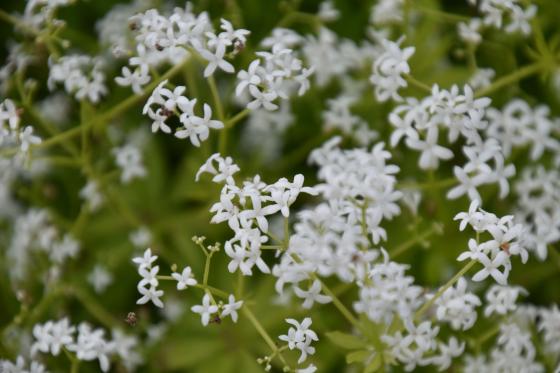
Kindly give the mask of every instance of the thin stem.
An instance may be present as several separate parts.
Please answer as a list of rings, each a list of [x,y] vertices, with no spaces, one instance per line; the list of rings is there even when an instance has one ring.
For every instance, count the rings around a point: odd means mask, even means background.
[[[413,86],[427,93],[431,93],[431,87],[428,85],[418,80],[412,76],[408,74],[404,75],[405,80],[411,84]]]
[[[35,146],[37,148],[45,148],[60,143],[81,133],[83,128],[84,127],[88,129],[95,126],[96,122],[100,128],[108,125],[111,119],[125,112],[130,108],[142,100],[147,95],[155,89],[162,81],[170,78],[181,70],[188,61],[188,58],[181,63],[176,65],[171,68],[157,80],[148,85],[140,95],[132,95],[127,99],[121,102],[110,109],[96,116],[90,120],[82,124],[48,139]]]
[[[402,189],[424,189],[445,188],[451,186],[457,183],[457,178],[448,178],[434,182],[418,183],[405,183],[407,182],[397,184],[397,188]]]
[[[271,348],[272,352],[277,354],[280,359],[285,366],[289,366],[286,361],[271,337],[258,320],[246,304],[242,306],[241,311],[244,315],[251,323],[267,344]]]
[[[459,279],[461,277],[471,268],[472,268],[477,261],[476,260],[472,260],[468,263],[458,272],[444,285],[440,288],[436,294],[418,310],[415,314],[415,320],[419,320],[420,318],[435,302],[445,291],[456,283]]]
[[[439,9],[428,8],[420,6],[413,5],[413,9],[425,14],[441,20],[444,20],[452,22],[468,22],[472,19],[469,17],[460,15],[439,10]]]
[[[223,106],[215,80],[213,75],[210,75],[207,79],[208,83],[211,93],[216,109],[218,118],[220,121],[225,122],[225,119]],[[220,131],[219,142],[218,149],[219,153],[224,154],[227,148],[227,134],[228,126],[224,123],[224,127]]]
[[[475,96],[478,97],[486,96],[510,84],[535,74],[543,70],[545,64],[541,62],[538,62],[519,69],[508,75],[504,76],[497,80],[492,83],[491,85],[484,88],[477,92],[476,92]]]
[[[320,283],[323,291],[326,295],[330,296],[332,300],[334,305],[345,318],[357,329],[361,329],[361,326],[358,320],[354,316],[351,311],[346,308],[336,295],[325,283],[321,281],[315,273],[312,273],[311,276],[312,278]]]
[[[434,234],[441,234],[443,230],[443,226],[439,223],[434,223],[432,227],[421,234],[401,244],[394,249],[390,254],[393,259],[401,255],[416,244],[424,240]]]
[[[245,108],[245,109],[239,112],[232,117],[226,121],[225,126],[227,129],[231,128],[237,123],[243,119],[251,112],[249,109]]]
[[[79,288],[75,287],[67,287],[62,290],[67,294],[74,296],[89,312],[103,324],[108,328],[112,328],[118,325],[119,321],[115,319],[113,315],[106,310],[101,304],[96,301],[96,299],[86,292]]]
[[[206,257],[205,267],[203,277],[203,284],[206,288],[208,282],[208,278],[210,270],[210,265],[212,257],[214,253],[214,251],[210,251],[210,252]]]

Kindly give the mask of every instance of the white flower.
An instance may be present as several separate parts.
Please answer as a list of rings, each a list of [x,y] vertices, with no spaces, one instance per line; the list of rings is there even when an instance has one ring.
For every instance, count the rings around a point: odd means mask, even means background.
[[[476,256],[476,260],[483,264],[484,268],[475,274],[472,278],[473,281],[479,282],[485,280],[489,275],[495,279],[498,284],[505,285],[507,284],[507,279],[509,272],[509,261],[508,256],[505,252],[501,251],[493,258],[489,258],[485,253],[479,252]],[[501,267],[503,267],[503,271],[498,270]]]
[[[191,312],[197,313],[201,315],[201,319],[202,325],[207,326],[209,322],[211,315],[216,313],[219,309],[217,305],[210,305],[211,299],[210,301],[210,296],[206,293],[202,300],[202,305],[196,305],[191,307]]]
[[[239,82],[236,87],[235,92],[236,96],[240,96],[245,90],[249,85],[259,85],[261,82],[261,78],[258,73],[260,68],[260,60],[256,58],[249,66],[248,71],[240,70],[237,75]]]
[[[26,126],[19,134],[20,148],[22,152],[26,152],[30,147],[32,145],[36,145],[41,143],[42,141],[40,137],[33,135],[33,127],[29,126]]]
[[[164,305],[160,299],[164,294],[163,290],[158,290],[156,286],[150,285],[149,289],[143,286],[138,286],[137,288],[142,297],[135,302],[140,305],[146,303],[150,301],[158,307],[163,308]]]
[[[447,194],[447,198],[451,199],[455,199],[465,194],[467,194],[471,200],[476,200],[481,201],[481,196],[476,188],[482,184],[489,182],[489,175],[481,173],[471,176],[466,173],[463,168],[458,166],[454,166],[454,173],[460,184],[451,189]]]
[[[473,326],[477,318],[476,307],[481,305],[480,299],[472,293],[466,292],[467,288],[467,281],[461,276],[456,285],[447,289],[435,302],[436,307],[436,316],[438,320],[446,321],[450,323],[452,328],[456,330],[467,330]]]
[[[406,140],[406,144],[412,149],[418,150],[422,152],[419,161],[419,166],[423,169],[434,169],[438,167],[440,158],[445,160],[453,158],[453,154],[452,151],[438,144],[438,131],[437,127],[433,127],[427,130],[426,140],[422,140],[417,136],[408,137]]]
[[[187,288],[189,286],[193,286],[197,284],[197,283],[196,279],[194,279],[191,268],[188,266],[183,269],[183,270],[181,274],[177,273],[172,273],[172,277],[177,281],[177,290],[183,290]]]
[[[332,299],[328,296],[321,294],[321,284],[319,280],[315,280],[311,286],[307,291],[303,290],[298,287],[294,287],[294,291],[296,295],[300,298],[304,299],[302,306],[307,309],[311,308],[314,302],[317,302],[322,304],[329,303]]]
[[[88,276],[88,282],[93,286],[95,291],[99,293],[103,292],[113,281],[113,277],[110,272],[107,271],[104,267],[100,265],[96,265],[92,271]]]
[[[253,85],[249,85],[250,94],[255,99],[247,104],[247,108],[254,110],[258,109],[262,106],[267,110],[275,110],[279,107],[272,102],[278,97],[277,93],[273,91],[268,91],[262,92],[258,87]]]
[[[204,77],[208,77],[213,74],[217,67],[228,73],[234,73],[234,69],[233,65],[225,60],[224,58],[226,46],[222,40],[219,40],[216,44],[215,48],[215,52],[213,53],[203,47],[198,43],[195,44],[195,47],[200,55],[209,62],[204,71]]]
[[[401,75],[410,73],[410,68],[407,61],[415,52],[415,47],[408,47],[401,50],[400,45],[403,39],[395,43],[386,39],[382,39],[381,42],[384,52],[378,57],[374,61],[372,68],[372,74],[369,79],[374,86],[376,97],[378,101],[383,102],[391,98],[397,101],[401,100],[398,90],[407,86],[407,82]]]
[[[100,193],[98,184],[95,180],[90,180],[80,191],[80,197],[88,202],[90,209],[93,211],[97,210],[103,203],[104,199],[102,194]]]
[[[151,267],[152,263],[156,261],[158,257],[154,255],[152,255],[152,252],[150,248],[149,248],[144,251],[144,253],[142,257],[134,257],[132,261],[139,266],[139,269],[144,268]]]
[[[315,348],[311,346],[311,342],[319,340],[317,334],[309,328],[312,323],[311,318],[306,318],[300,323],[293,319],[286,319],[286,322],[294,326],[296,328],[290,327],[287,335],[283,335],[279,336],[279,339],[288,343],[288,348],[291,350],[296,349],[300,350],[301,354],[297,364],[300,364],[306,360],[308,354],[311,355],[315,353]]]
[[[492,285],[486,292],[486,296],[487,303],[483,313],[487,317],[495,313],[499,315],[505,315],[509,312],[514,311],[517,307],[516,303],[517,299],[520,294],[526,295],[527,291],[521,287],[515,286],[508,286]]]
[[[117,164],[122,171],[121,178],[121,183],[127,183],[136,178],[141,178],[145,177],[147,172],[142,163],[142,155],[139,149],[131,144],[127,144],[119,148],[114,148],[113,151]]]
[[[228,303],[223,305],[223,308],[220,317],[224,317],[230,315],[233,321],[237,323],[238,317],[238,315],[237,310],[241,308],[243,304],[243,301],[238,301],[236,302],[234,295],[229,295],[228,302]]]
[[[134,93],[138,94],[142,94],[142,86],[146,85],[151,79],[151,78],[148,72],[148,65],[141,65],[132,72],[126,66],[122,68],[122,77],[118,75],[115,79],[116,83],[122,86],[131,86]]]

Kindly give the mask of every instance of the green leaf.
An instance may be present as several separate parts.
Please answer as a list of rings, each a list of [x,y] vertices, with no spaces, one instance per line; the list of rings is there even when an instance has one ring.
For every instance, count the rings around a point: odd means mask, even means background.
[[[339,331],[334,331],[325,334],[331,341],[331,342],[340,347],[347,349],[357,349],[366,347],[366,342],[354,335],[343,333]]]
[[[375,372],[381,367],[382,360],[381,362],[381,356],[378,354],[373,360],[373,361],[369,363],[366,367],[364,371],[364,373],[368,373]]]
[[[348,364],[355,363],[362,363],[370,356],[372,352],[367,350],[358,350],[348,353],[346,356],[346,361]]]

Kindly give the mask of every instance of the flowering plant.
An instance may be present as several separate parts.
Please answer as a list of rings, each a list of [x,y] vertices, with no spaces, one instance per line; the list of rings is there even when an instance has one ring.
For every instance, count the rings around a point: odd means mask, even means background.
[[[119,3],[64,0],[29,0],[0,11],[6,50],[0,72],[0,269],[0,372],[265,371],[281,372],[454,370],[468,372],[560,372],[560,315],[557,280],[560,267],[560,36],[555,16],[560,10],[555,0],[467,0],[450,3],[433,0],[379,0],[355,3],[334,0],[261,2],[248,0],[182,3],[146,0]]]

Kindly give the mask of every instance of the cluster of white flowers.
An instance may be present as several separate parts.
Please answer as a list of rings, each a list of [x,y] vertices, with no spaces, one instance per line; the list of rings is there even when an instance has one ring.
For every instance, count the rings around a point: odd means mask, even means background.
[[[201,305],[196,305],[191,307],[192,312],[200,314],[202,325],[207,326],[210,321],[210,317],[215,314],[220,316],[214,320],[220,322],[226,316],[230,316],[233,322],[237,322],[238,318],[237,310],[241,308],[243,304],[243,301],[236,301],[234,295],[230,294],[228,298],[228,302],[226,305],[221,301],[217,304],[207,292],[203,297]]]
[[[69,234],[61,234],[52,222],[46,210],[32,209],[17,217],[15,221],[13,234],[6,253],[9,259],[11,264],[9,268],[10,274],[16,279],[21,280],[25,278],[31,264],[31,254],[34,252],[42,252],[47,254],[51,263],[50,274],[52,276],[57,277],[59,267],[62,266],[67,259],[76,257],[80,247],[79,243]]]
[[[397,263],[389,260],[387,253],[383,250],[384,261],[373,264],[371,269],[368,274],[368,279],[360,288],[358,301],[354,303],[354,308],[356,312],[365,314],[371,321],[378,322],[382,322],[389,325],[396,315],[402,319],[409,319],[417,308],[421,305],[422,301],[421,295],[423,291],[421,287],[414,285],[414,278],[405,275],[405,271],[409,266]]]
[[[192,5],[188,2],[184,8],[175,8],[170,15],[162,15],[155,9],[150,9],[143,13],[136,14],[129,19],[129,26],[135,32],[136,54],[129,58],[129,65],[122,68],[122,76],[115,78],[118,84],[124,86],[132,86],[134,93],[142,93],[142,87],[151,80],[150,69],[168,61],[173,64],[179,63],[193,53],[207,61],[207,65],[204,71],[205,78],[211,76],[217,68],[228,73],[235,73],[234,66],[226,59],[243,49],[249,31],[242,29],[235,29],[229,21],[222,19],[220,27],[221,31],[217,33],[214,29],[207,13],[203,12],[197,15],[192,12]],[[117,43],[118,54],[122,54],[122,42]],[[142,3],[136,8],[143,8]],[[122,37],[115,41],[122,41]]]
[[[108,286],[113,282],[113,277],[111,273],[104,266],[100,265],[96,265],[93,269],[89,274],[87,278],[88,282],[92,285],[94,289],[97,293],[101,293],[105,291]]]
[[[480,1],[472,0],[468,0],[472,6],[476,6],[482,17],[483,18],[474,17],[467,23],[462,21],[458,25],[459,34],[463,41],[476,45],[482,40],[480,33],[484,27],[491,27],[499,29],[503,29],[507,33],[520,33],[526,36],[530,35],[531,31],[531,21],[537,13],[537,6],[533,4],[526,4],[518,0],[484,0]]]
[[[325,276],[337,275],[343,281],[365,281],[372,262],[379,256],[379,251],[369,248],[369,241],[378,244],[381,239],[386,239],[386,232],[380,225],[382,219],[390,219],[401,211],[396,202],[402,194],[394,189],[396,181],[394,174],[399,170],[397,166],[385,164],[390,157],[381,142],[369,151],[362,149],[343,150],[336,147],[341,138],[335,138],[313,152],[309,159],[320,166],[319,178],[326,182],[315,187],[327,202],[321,203],[314,207],[300,212],[288,245],[288,250],[281,255],[280,262],[273,267],[273,275],[277,277],[276,290],[282,294],[285,283],[296,287],[298,283],[310,278],[313,273]],[[316,301],[320,300],[319,294],[315,294]]]
[[[367,59],[378,54],[373,46],[369,42],[365,42],[360,47],[352,40],[339,37],[335,32],[323,27],[319,30],[318,35],[306,35],[305,39],[294,33],[290,30],[282,29],[275,29],[272,37],[263,41],[263,44],[268,41],[268,45],[284,45],[289,48],[301,45],[301,49],[305,59],[314,70],[314,76],[316,84],[321,87],[326,85],[334,79],[348,79],[349,72],[358,70],[364,66]]]
[[[163,308],[163,303],[160,299],[164,294],[163,290],[158,289],[159,281],[157,277],[159,270],[159,266],[151,266],[157,260],[157,256],[153,255],[150,248],[147,248],[142,257],[137,257],[133,259],[133,262],[138,265],[138,273],[142,278],[137,287],[138,291],[142,296],[137,302],[137,304],[144,304],[150,301],[158,307]]]
[[[146,176],[147,172],[143,164],[142,158],[142,154],[139,148],[132,144],[126,144],[121,147],[114,148],[113,151],[116,163],[121,170],[121,182],[124,184],[128,183],[136,178],[143,178]],[[91,204],[92,197],[91,192],[88,199]]]
[[[159,283],[158,274],[159,270],[159,266],[152,266],[158,257],[152,254],[151,248],[147,248],[142,257],[135,257],[132,261],[138,265],[138,273],[142,278],[139,282],[137,287],[142,297],[138,299],[137,304],[144,304],[150,301],[158,307],[163,308],[164,306],[160,298],[164,295],[163,290],[158,289]],[[210,294],[205,292],[201,305],[196,305],[191,307],[191,311],[200,315],[202,325],[207,326],[211,320],[211,316],[215,314],[222,318],[230,316],[233,321],[237,323],[238,317],[237,311],[243,306],[243,301],[237,301],[233,295],[229,295],[228,303],[216,302]],[[186,289],[190,286],[196,286],[198,283],[194,277],[191,269],[188,265],[180,272],[172,272],[171,278],[177,282],[177,290],[181,291]]]
[[[487,123],[484,119],[485,111],[491,100],[487,98],[475,98],[472,90],[468,85],[464,86],[462,95],[458,86],[454,86],[449,90],[441,89],[436,84],[432,88],[432,94],[419,102],[414,98],[407,98],[405,103],[395,107],[389,116],[389,121],[394,128],[391,137],[391,145],[395,146],[404,138],[406,145],[410,148],[421,152],[419,166],[423,169],[434,169],[438,167],[440,158],[446,160],[453,157],[453,153],[448,149],[438,144],[439,132],[447,129],[449,143],[455,143],[461,135],[470,144],[478,144],[482,142],[478,130],[486,128]]]
[[[398,93],[398,89],[407,87],[407,82],[403,75],[410,73],[410,68],[408,61],[415,51],[415,47],[407,47],[401,50],[401,45],[405,38],[403,38],[395,42],[382,38],[381,43],[384,51],[374,61],[372,67],[372,74],[369,81],[375,86],[375,94],[378,101],[383,102],[392,99],[396,101],[402,100],[402,98]]]
[[[225,125],[220,121],[211,119],[212,115],[212,109],[208,104],[204,103],[204,116],[200,117],[195,114],[194,109],[197,99],[190,99],[182,95],[186,90],[186,86],[178,86],[171,90],[164,87],[167,83],[167,79],[158,85],[154,90],[143,108],[143,114],[148,115],[153,122],[151,128],[154,133],[160,130],[165,133],[169,134],[173,129],[165,122],[173,117],[177,116],[181,124],[174,132],[175,137],[182,139],[189,138],[192,144],[198,147],[201,141],[205,141],[208,138],[210,129],[221,129]]]
[[[488,317],[493,314],[505,315],[509,312],[516,310],[517,306],[517,299],[520,294],[527,294],[526,290],[518,286],[512,286],[492,285],[487,291],[485,296],[487,303],[484,310],[484,315]]]
[[[313,355],[315,352],[315,348],[310,344],[313,342],[318,340],[317,334],[309,328],[311,326],[312,322],[311,318],[305,318],[301,323],[294,319],[286,319],[286,322],[293,326],[289,328],[287,335],[281,335],[279,339],[288,343],[288,348],[291,350],[296,349],[301,352],[300,358],[298,360],[298,364],[300,364],[306,360],[308,355]]]
[[[0,103],[0,148],[14,145],[19,146],[20,152],[27,152],[32,145],[41,144],[41,138],[35,135],[31,126],[20,127],[20,112],[12,100],[6,99]]]
[[[401,23],[403,19],[403,5],[406,0],[379,0],[371,7],[370,12],[370,24],[377,26],[382,26],[393,23]]]
[[[300,193],[316,194],[314,189],[303,186],[304,179],[302,175],[295,175],[293,183],[283,177],[273,184],[268,185],[262,181],[258,175],[251,180],[244,181],[241,187],[236,184],[233,176],[239,169],[238,165],[233,164],[231,158],[223,158],[218,154],[214,154],[206,161],[197,174],[197,180],[201,173],[205,172],[214,175],[212,181],[216,183],[224,183],[220,197],[220,202],[215,203],[209,210],[215,214],[210,222],[215,223],[227,222],[235,234],[233,238],[225,242],[224,251],[231,259],[228,268],[231,273],[239,269],[244,275],[252,275],[252,268],[256,265],[259,270],[265,273],[270,273],[270,269],[261,257],[261,245],[268,241],[268,230],[269,224],[267,216],[280,212],[287,219],[290,213],[290,207],[295,201]],[[217,164],[217,168],[213,164]]]
[[[379,135],[376,131],[369,128],[368,124],[365,120],[351,112],[351,106],[358,102],[358,97],[346,94],[343,94],[335,98],[327,100],[327,110],[323,111],[322,116],[325,131],[336,129],[346,136],[353,138],[362,146],[366,146],[372,143]]]
[[[313,68],[305,68],[302,61],[296,57],[294,52],[280,43],[274,45],[270,51],[264,51],[256,52],[258,58],[252,61],[247,70],[240,70],[237,75],[238,83],[235,92],[236,96],[241,96],[248,91],[250,99],[248,99],[247,108],[253,110],[261,108],[271,111],[277,109],[278,105],[273,102],[278,98],[287,100],[293,91],[297,91],[298,95],[302,95],[310,88],[309,77],[313,73]]]
[[[104,63],[101,58],[75,54],[63,56],[58,59],[49,59],[49,77],[47,83],[50,90],[54,90],[57,83],[63,83],[66,92],[73,95],[78,100],[82,100],[86,99],[93,103],[97,103],[108,92],[105,83]]]
[[[89,180],[86,184],[80,191],[80,197],[89,204],[89,208],[94,211],[101,207],[104,202],[104,197],[100,190],[99,183],[93,180]]]
[[[515,166],[505,164],[505,157],[509,155],[510,148],[500,136],[502,128],[497,128],[495,112],[500,112],[489,107],[490,98],[475,98],[471,86],[465,85],[461,95],[457,86],[453,86],[450,91],[441,89],[436,84],[432,89],[432,94],[419,102],[413,98],[408,98],[406,103],[396,107],[389,117],[389,121],[395,128],[391,136],[391,145],[395,146],[404,138],[407,147],[421,152],[419,166],[423,169],[437,169],[440,160],[448,160],[454,157],[453,151],[439,144],[440,130],[446,130],[449,143],[455,143],[460,137],[464,139],[463,151],[467,159],[463,166],[454,166],[454,175],[460,184],[448,191],[447,197],[453,199],[466,195],[472,200],[482,200],[477,188],[484,184],[499,183],[501,199],[509,194],[509,179],[515,175]]]
[[[53,24],[60,24],[62,21],[55,19],[55,14],[58,8],[71,4],[73,0],[27,0],[24,12],[21,18],[22,22],[28,27],[30,27],[35,30],[39,30]]]
[[[550,244],[560,241],[560,176],[559,172],[555,170],[547,171],[541,166],[534,168],[525,168],[515,187],[515,190],[518,197],[518,207],[515,215],[517,220],[523,223],[526,228],[524,235],[528,243],[528,247],[534,250],[536,256],[542,260],[546,260]]]
[[[505,156],[510,156],[513,148],[522,148],[527,146],[531,146],[530,156],[531,160],[535,161],[541,159],[545,151],[549,151],[556,155],[560,154],[560,142],[553,135],[560,119],[551,117],[549,108],[545,105],[540,105],[533,108],[524,100],[517,98],[512,100],[500,110],[493,108],[488,108],[487,113],[489,124],[486,130],[487,136],[497,139],[502,149]]]
[[[99,328],[94,330],[88,323],[83,322],[76,326],[72,325],[66,317],[57,321],[48,321],[43,324],[36,324],[33,328],[34,343],[31,347],[31,353],[33,357],[39,352],[56,356],[64,349],[73,353],[78,360],[89,361],[98,360],[101,370],[106,373],[109,369],[112,356],[118,356],[129,369],[133,369],[134,367],[142,362],[141,356],[133,350],[139,342],[135,337],[127,336],[121,331],[117,330],[113,330],[113,340],[106,339],[105,334],[105,330]]]
[[[460,329],[465,330],[469,329],[475,324],[477,317],[476,307],[481,305],[480,299],[474,294],[467,291],[467,282],[462,276],[458,281],[455,287],[450,287],[435,301],[436,311],[436,316],[438,320],[450,323],[451,327],[456,330]]]
[[[31,361],[28,368],[26,368],[26,364],[25,360],[23,356],[18,356],[14,363],[8,360],[4,360],[0,359],[0,371],[4,373],[48,373],[47,369],[42,364],[35,361]]]
[[[497,282],[502,285],[506,285],[509,274],[512,267],[511,260],[511,256],[520,256],[522,263],[526,263],[528,259],[528,253],[524,235],[525,229],[522,224],[515,224],[513,215],[509,215],[499,218],[495,215],[481,209],[477,200],[470,203],[469,211],[460,213],[455,216],[455,220],[461,220],[460,229],[463,230],[468,223],[475,231],[479,235],[485,232],[490,233],[491,239],[483,242],[479,242],[475,239],[470,239],[468,243],[468,251],[463,252],[456,260],[462,261],[467,259],[476,260],[485,267],[473,276],[473,281],[481,281],[490,276]]]
[[[448,343],[438,342],[436,338],[439,332],[439,327],[435,326],[428,320],[416,325],[409,319],[405,321],[405,327],[406,333],[398,332],[392,335],[385,334],[381,338],[389,347],[392,357],[402,363],[406,371],[411,371],[415,369],[417,365],[423,366],[432,365],[438,366],[439,370],[445,370],[450,366],[452,359],[462,355],[465,347],[465,343],[460,343],[455,337],[451,337]]]

